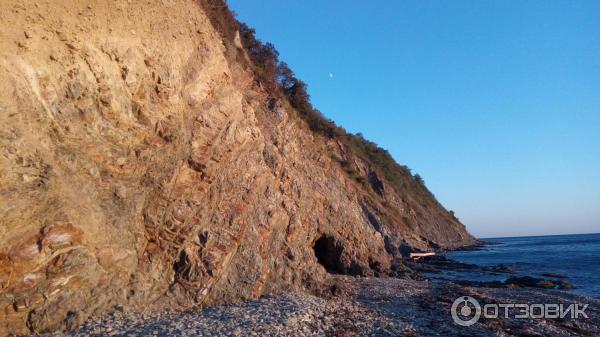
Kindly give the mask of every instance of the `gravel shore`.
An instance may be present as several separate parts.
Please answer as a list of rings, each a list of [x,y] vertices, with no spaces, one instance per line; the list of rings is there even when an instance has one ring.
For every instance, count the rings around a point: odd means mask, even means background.
[[[599,300],[577,296],[560,291],[521,289],[498,289],[465,287],[449,283],[438,283],[390,278],[357,278],[337,276],[338,284],[345,289],[342,295],[331,298],[322,298],[300,293],[292,293],[224,306],[183,312],[142,314],[117,311],[102,317],[92,318],[77,330],[64,334],[68,336],[441,336],[599,336],[600,332]],[[454,324],[450,312],[451,304],[458,295],[468,295],[485,302],[512,303],[565,303],[577,302],[588,303],[588,319],[539,320],[529,319],[483,319],[471,326],[465,327]]]

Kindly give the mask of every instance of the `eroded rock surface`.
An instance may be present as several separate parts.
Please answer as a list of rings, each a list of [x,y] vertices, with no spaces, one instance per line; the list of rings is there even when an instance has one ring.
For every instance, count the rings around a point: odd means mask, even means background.
[[[320,248],[334,272],[367,275],[387,272],[403,248],[426,249],[452,248],[475,243],[462,224],[429,194],[417,189],[396,190],[363,159],[349,158],[341,145],[311,133],[285,102],[274,101],[256,81],[246,63],[236,61],[201,6],[190,0],[140,1],[29,1],[3,0],[0,9],[0,334],[40,332],[74,327],[88,317],[118,306],[133,309],[184,308],[235,301],[283,290],[312,290],[328,283],[328,275],[318,256]],[[349,176],[333,158],[345,158],[368,184]]]

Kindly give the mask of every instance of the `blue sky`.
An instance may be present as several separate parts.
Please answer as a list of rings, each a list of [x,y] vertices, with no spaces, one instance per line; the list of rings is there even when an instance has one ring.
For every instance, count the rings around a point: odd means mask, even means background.
[[[240,19],[256,29],[258,37],[275,45],[284,61],[308,84],[313,103],[321,111],[351,132],[360,132],[389,151],[399,163],[405,164],[421,175],[442,204],[453,210],[474,235],[481,237],[600,232],[600,1],[336,1],[228,0]]]

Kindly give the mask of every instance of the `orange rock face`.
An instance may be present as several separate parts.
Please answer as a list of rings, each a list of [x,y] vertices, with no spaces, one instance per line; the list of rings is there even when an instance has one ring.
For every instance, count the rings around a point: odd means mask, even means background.
[[[43,2],[4,0],[0,7],[0,335],[48,331],[73,327],[88,316],[105,312],[117,305],[139,310],[190,307],[256,297],[263,293],[285,290],[310,290],[327,283],[327,271],[363,275],[386,273],[402,248],[451,248],[475,243],[473,236],[422,187],[410,186],[398,192],[360,158],[351,158],[338,143],[312,134],[286,103],[268,104],[269,96],[256,82],[247,66],[228,56],[222,39],[201,7],[195,1],[57,1]],[[363,180],[350,176],[334,158],[346,158]]]

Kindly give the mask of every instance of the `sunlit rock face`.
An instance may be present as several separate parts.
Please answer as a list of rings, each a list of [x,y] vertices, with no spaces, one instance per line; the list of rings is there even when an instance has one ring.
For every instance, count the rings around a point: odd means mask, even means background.
[[[275,100],[256,81],[247,62],[231,57],[220,34],[215,30],[207,13],[195,1],[29,1],[3,0],[0,9],[0,334],[40,332],[74,327],[84,319],[119,306],[135,310],[191,307],[258,297],[261,293],[288,290],[314,290],[327,286],[328,272],[368,275],[387,273],[402,249],[445,249],[475,243],[462,224],[421,188],[395,189],[364,160],[349,155],[341,144],[311,133],[286,102]],[[334,158],[346,158],[361,179],[349,175]]]

